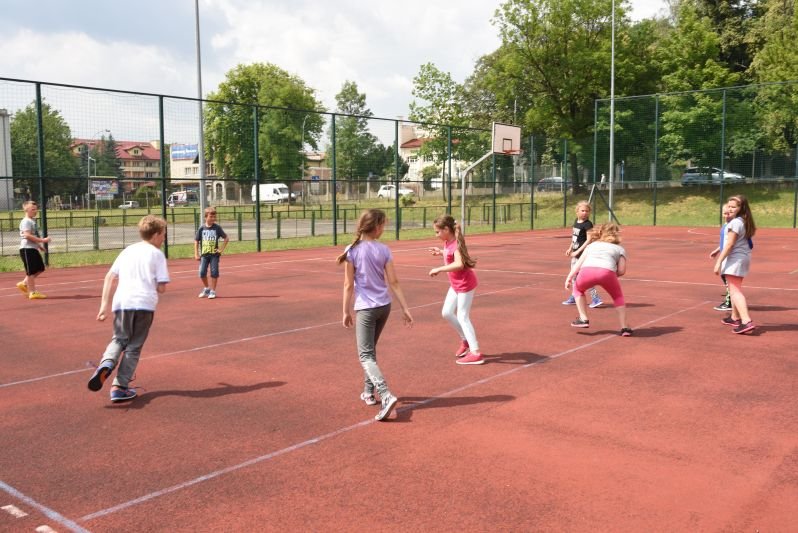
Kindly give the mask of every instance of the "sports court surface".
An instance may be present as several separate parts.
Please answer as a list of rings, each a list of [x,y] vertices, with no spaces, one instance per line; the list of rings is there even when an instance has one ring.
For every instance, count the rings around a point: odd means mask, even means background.
[[[437,240],[391,242],[398,273],[417,325],[405,329],[396,308],[378,346],[378,360],[400,404],[388,422],[373,421],[377,408],[359,402],[362,375],[355,351],[354,331],[341,327],[342,269],[333,262],[341,247],[224,256],[216,301],[200,300],[195,261],[170,260],[172,282],[163,296],[136,375],[139,397],[129,404],[110,404],[107,385],[99,394],[87,391],[86,382],[111,335],[111,324],[95,322],[105,267],[48,270],[37,284],[49,299],[29,302],[14,288],[20,274],[0,273],[2,355],[0,362],[0,531],[330,531],[794,531],[798,522],[798,243],[795,230],[762,229],[756,235],[751,274],[743,284],[757,328],[753,335],[733,335],[713,306],[722,300],[722,287],[707,254],[718,244],[717,228],[626,228],[623,233],[629,272],[622,280],[634,337],[620,338],[613,308],[590,310],[591,329],[570,328],[577,310],[562,305],[570,229],[468,236],[469,251],[477,258],[480,283],[471,313],[487,365],[457,366],[453,354],[459,339],[439,314],[448,280],[426,276],[438,260],[426,252]]]

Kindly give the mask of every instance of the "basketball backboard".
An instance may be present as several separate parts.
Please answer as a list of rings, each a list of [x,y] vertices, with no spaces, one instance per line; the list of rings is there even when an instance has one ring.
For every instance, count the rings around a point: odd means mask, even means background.
[[[521,127],[494,122],[493,124],[492,149],[493,153],[500,154],[516,154],[520,152],[521,148]]]

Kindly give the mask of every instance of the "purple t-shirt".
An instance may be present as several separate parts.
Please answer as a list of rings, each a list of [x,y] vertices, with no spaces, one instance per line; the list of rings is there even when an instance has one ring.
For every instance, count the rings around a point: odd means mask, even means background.
[[[391,303],[391,298],[385,278],[385,266],[393,259],[389,247],[377,241],[368,241],[364,240],[348,250],[346,260],[354,265],[354,287],[355,295],[354,310],[359,310],[380,307]]]

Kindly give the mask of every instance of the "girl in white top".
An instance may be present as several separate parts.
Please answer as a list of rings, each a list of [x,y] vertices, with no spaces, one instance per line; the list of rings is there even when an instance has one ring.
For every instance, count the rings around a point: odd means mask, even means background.
[[[731,315],[723,319],[722,323],[734,327],[733,332],[739,334],[748,334],[754,330],[755,326],[749,314],[747,302],[741,288],[743,279],[748,273],[753,245],[751,239],[757,231],[747,198],[742,195],[736,195],[728,198],[726,208],[732,220],[727,223],[723,249],[717,256],[714,272],[717,275],[723,274],[728,284],[732,306]]]
[[[593,238],[571,270],[565,281],[565,288],[570,289],[573,281],[573,294],[580,316],[570,324],[574,327],[583,328],[589,328],[589,320],[586,312],[587,306],[584,293],[588,289],[597,285],[605,289],[613,299],[613,303],[617,311],[621,328],[620,335],[625,337],[632,336],[632,330],[627,326],[625,301],[618,278],[624,275],[626,270],[626,254],[624,248],[620,246],[620,229],[617,224],[609,223],[592,228]]]

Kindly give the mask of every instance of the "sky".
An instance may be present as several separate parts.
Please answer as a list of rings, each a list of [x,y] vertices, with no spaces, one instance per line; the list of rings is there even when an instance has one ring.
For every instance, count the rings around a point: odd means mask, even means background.
[[[201,66],[203,96],[217,87],[231,68],[240,63],[269,62],[301,78],[311,87],[328,110],[335,110],[334,99],[345,81],[355,81],[374,116],[388,118],[407,117],[412,96],[412,81],[422,64],[430,62],[462,83],[471,72],[477,59],[499,47],[498,30],[490,23],[501,0],[385,0],[369,2],[358,0],[199,0]],[[138,0],[132,3],[103,0],[0,0],[4,30],[0,45],[0,77],[190,97],[198,95],[195,20],[195,0]],[[628,0],[633,21],[664,13],[665,0]]]

